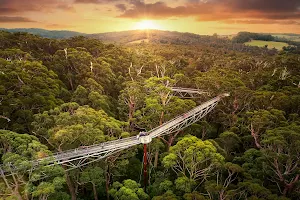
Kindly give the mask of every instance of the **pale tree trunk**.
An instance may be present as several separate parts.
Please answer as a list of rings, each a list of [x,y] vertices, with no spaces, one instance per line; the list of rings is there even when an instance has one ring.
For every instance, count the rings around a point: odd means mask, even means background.
[[[262,148],[260,144],[259,140],[258,136],[259,138],[258,133],[256,133],[253,127],[252,122],[251,124],[251,134],[254,139],[255,144],[258,149],[261,149]]]
[[[19,200],[23,200],[23,199],[20,193],[19,192],[19,185],[15,185],[17,186],[15,187],[13,193],[17,198]]]
[[[107,164],[107,168],[105,173],[106,187],[106,192],[107,200],[109,200],[109,186],[110,178],[109,171],[109,167]]]
[[[157,150],[155,153],[154,166],[156,168],[158,164],[159,151]]]
[[[165,139],[161,137],[159,137],[166,145],[167,143],[167,150],[168,152],[170,148],[174,142],[175,139],[180,132],[180,130],[178,131],[173,135],[174,134],[169,134],[168,142],[166,139]]]
[[[96,186],[93,182],[92,184],[93,188],[94,198],[96,200],[98,200],[98,196]]]
[[[128,104],[129,110],[128,116],[129,126],[131,130],[133,129],[133,125],[132,121],[135,110],[135,103],[130,101]]]
[[[179,132],[178,130],[174,135],[172,134],[169,135],[169,139],[167,145],[167,150],[169,153],[170,147],[171,147],[173,143],[175,138]]]
[[[17,198],[19,200],[23,200],[23,199],[19,191],[19,184],[16,179],[14,175],[15,174],[12,174],[12,178],[13,178],[15,185],[15,189],[14,187],[13,193]]]
[[[226,198],[224,196],[224,190],[222,190],[219,194],[219,200],[225,200]]]
[[[15,187],[14,188],[12,187],[11,186],[6,178],[2,169],[0,169],[0,173],[3,180],[6,186],[18,200],[23,200],[25,199],[28,200],[28,194],[26,191],[25,194],[24,198],[22,196],[19,191],[20,185],[17,179],[13,173],[12,176],[14,183]]]
[[[283,196],[285,196],[293,190],[294,186],[299,180],[300,176],[299,178],[300,175],[299,174],[289,183],[285,183],[285,186],[283,192]]]
[[[113,183],[112,177],[112,173],[110,173],[112,170],[114,165],[113,164],[118,158],[121,154],[121,152],[120,152],[116,154],[113,155],[115,156],[111,156],[106,159],[106,164],[107,166],[105,172],[106,188],[106,190],[107,200],[109,200],[109,189],[111,180]],[[110,164],[111,162],[111,166]]]
[[[154,168],[157,168],[159,155],[159,150],[157,149],[155,153],[154,166]],[[164,115],[164,111],[162,111],[160,117],[159,125],[162,125],[163,123]]]
[[[8,117],[1,115],[0,114],[0,118],[6,119],[9,123],[11,121]],[[1,100],[0,102],[1,104]]]
[[[74,90],[73,81],[72,83],[72,78],[68,78],[70,86],[72,91]]]
[[[291,167],[289,165],[288,168],[286,168],[284,173],[281,171],[280,170],[278,158],[275,158],[272,164],[275,168],[274,172],[275,172],[279,179],[282,184],[283,182],[284,188],[283,193],[282,191],[283,196],[285,196],[292,191],[295,185],[299,181],[300,177],[300,174],[297,174],[293,179],[289,181],[284,178],[284,174],[288,173],[286,174],[292,173],[293,170],[297,169],[297,164],[293,167],[292,167],[293,169],[289,168]]]
[[[233,108],[232,117],[230,125],[231,127],[235,125],[234,124],[238,123],[237,122],[237,118],[236,113],[238,111],[239,107],[238,101],[236,97],[235,98],[233,104]]]
[[[206,129],[203,125],[202,130],[202,134],[201,138],[203,141],[206,135]]]
[[[160,117],[159,125],[162,125],[164,120],[164,111],[162,111]]]
[[[71,199],[74,200],[76,200],[77,199],[75,189],[70,177],[67,171],[66,170],[66,166],[62,165],[63,168],[65,172],[66,177],[66,181],[69,191],[71,195]]]
[[[8,181],[4,175],[4,173],[2,169],[0,167],[1,176],[4,181],[5,184],[8,189],[13,193],[14,193],[14,191],[10,185],[9,185]]]

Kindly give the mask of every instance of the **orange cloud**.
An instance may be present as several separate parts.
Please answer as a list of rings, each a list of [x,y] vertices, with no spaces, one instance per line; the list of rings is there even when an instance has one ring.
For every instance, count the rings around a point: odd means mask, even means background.
[[[172,7],[163,2],[145,3],[139,0],[131,0],[130,2],[131,8],[126,10],[120,15],[117,17],[126,18],[142,18],[163,19],[173,17],[194,17],[200,21],[217,21],[231,19],[241,19],[245,18],[258,19],[272,19],[279,20],[292,19],[296,20],[300,19],[300,0],[290,0],[286,1],[282,0],[211,0],[202,1],[192,0],[182,6]]]
[[[70,28],[74,28],[75,26],[60,24],[49,24],[45,26],[47,27],[45,28],[56,29],[61,29]]]
[[[22,17],[16,17],[4,16],[0,16],[0,23],[12,23],[27,22],[25,23],[30,22],[37,22],[35,21],[34,21],[28,18]]]
[[[300,22],[299,22],[292,20],[241,20],[237,19],[239,20],[229,20],[221,21],[227,24],[275,24],[292,25],[300,25]]]
[[[120,1],[118,0],[75,0],[74,3],[89,4],[95,4],[108,3],[112,3]]]
[[[236,26],[236,31],[240,28],[249,28],[253,30],[265,31],[272,30],[273,32],[280,31],[284,31],[288,28],[295,32],[300,32],[300,0],[146,0],[43,0],[0,0],[0,14],[3,27],[30,27],[33,25],[27,22],[35,22],[30,19],[38,19],[39,23],[36,23],[35,26],[61,29],[68,28],[70,24],[75,26],[77,30],[82,32],[111,31],[115,31],[132,29],[137,20],[142,19],[157,19],[162,25],[163,29],[182,31],[188,31],[196,33],[203,33],[214,32],[212,26],[224,25],[228,29],[232,29]],[[242,24],[247,24],[247,26],[243,27]],[[99,23],[99,27],[94,25]],[[223,29],[222,27],[216,29]],[[289,27],[283,26],[288,25]]]
[[[6,14],[15,13],[21,13],[30,11],[34,11],[38,12],[43,11],[49,11],[58,9],[59,10],[70,11],[74,11],[73,5],[68,2],[69,1],[51,0],[27,0],[29,1],[21,0],[0,0],[0,11],[4,11],[4,12],[0,12],[0,16],[2,13]]]

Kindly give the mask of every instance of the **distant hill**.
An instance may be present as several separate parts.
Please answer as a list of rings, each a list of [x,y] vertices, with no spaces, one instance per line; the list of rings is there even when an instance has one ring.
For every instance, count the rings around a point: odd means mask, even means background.
[[[58,39],[68,38],[76,36],[83,36],[88,35],[84,33],[74,32],[75,31],[58,30],[52,31],[43,29],[33,28],[22,28],[10,29],[0,28],[0,30],[2,30],[14,33],[15,32],[26,32],[31,34],[38,35],[42,37]]]
[[[300,42],[300,34],[286,33],[284,33],[280,34],[276,33],[271,34],[275,37],[281,38],[297,42]]]
[[[190,33],[185,33],[172,31],[150,30],[133,30],[129,31],[113,32],[93,34],[88,35],[88,37],[101,40],[105,42],[113,42],[125,44],[133,44],[146,42],[147,43],[152,43],[173,44],[197,44],[205,42],[211,42],[208,40],[212,39],[216,39],[215,38],[211,36],[201,35]]]
[[[135,30],[115,32],[100,33],[92,34],[88,34],[70,31],[64,31],[66,30],[58,31],[53,31],[42,29],[33,28],[25,29],[26,28],[8,29],[0,28],[2,30],[14,33],[15,32],[25,32],[43,37],[49,38],[62,39],[68,38],[76,36],[85,36],[91,38],[98,39],[106,43],[136,44],[145,42],[148,43],[177,44],[198,44],[209,43],[211,39],[215,39],[215,37],[195,34],[191,33],[185,33],[172,31],[150,30]]]
[[[200,35],[191,33],[187,33],[172,31],[150,30],[135,30],[115,32],[98,33],[94,34],[89,34],[71,31],[61,30],[54,30],[52,31],[43,29],[33,28],[22,28],[10,29],[0,28],[0,32],[2,30],[14,33],[15,32],[25,32],[40,36],[42,37],[58,39],[64,39],[76,36],[85,36],[91,38],[98,39],[106,43],[136,44],[145,42],[146,43],[174,44],[211,44],[217,40],[220,42],[226,43],[230,40],[246,32],[241,32],[237,34],[231,35],[220,35],[216,36]],[[267,40],[273,40],[273,37],[281,42],[286,42],[286,40],[296,42],[300,42],[300,34],[289,34],[285,33],[281,34],[267,34],[251,33],[258,35],[266,37],[271,37]],[[246,42],[245,40],[240,43]]]

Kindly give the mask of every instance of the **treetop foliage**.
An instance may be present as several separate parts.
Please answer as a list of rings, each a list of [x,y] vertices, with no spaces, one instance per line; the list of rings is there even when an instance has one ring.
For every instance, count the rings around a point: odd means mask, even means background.
[[[109,35],[95,35],[91,38],[80,36],[64,39],[54,39],[44,38],[26,33],[11,33],[0,31],[0,162],[2,170],[0,174],[0,199],[36,199],[47,200],[105,199],[203,200],[207,199],[220,200],[254,199],[291,200],[300,199],[300,117],[300,58],[297,45],[280,51],[263,48],[246,46],[242,43],[251,39],[276,40],[273,36],[242,32],[232,40],[221,38],[217,35],[211,36],[199,36],[191,34],[152,32],[152,38],[149,43],[127,44],[132,39],[143,39],[144,33],[136,33],[126,38],[123,33],[118,33],[116,38],[124,37],[119,44],[108,44],[98,40],[113,37]],[[216,96],[229,91],[230,96],[221,100],[214,110],[198,122],[182,130],[157,138],[147,145],[148,177],[144,180],[142,166],[144,146],[140,145],[114,153],[105,158],[73,170],[69,171],[66,165],[56,165],[48,166],[45,160],[36,166],[34,160],[46,158],[50,159],[56,153],[76,148],[83,149],[90,145],[135,136],[142,131],[148,131],[192,109],[196,106]],[[197,99],[186,99],[175,96],[170,87],[196,88],[204,92]],[[145,180],[147,184],[146,191],[142,188]],[[4,176],[2,172],[10,172],[10,176]],[[21,170],[15,170],[16,165]]]

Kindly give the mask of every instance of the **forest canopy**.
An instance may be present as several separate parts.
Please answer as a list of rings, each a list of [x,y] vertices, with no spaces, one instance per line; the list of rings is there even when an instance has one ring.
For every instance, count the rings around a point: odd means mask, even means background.
[[[0,159],[1,168],[0,189],[0,199],[47,199],[52,200],[101,199],[206,200],[231,200],[244,199],[293,200],[300,199],[300,55],[295,45],[292,50],[288,48],[281,50],[245,46],[243,43],[251,39],[273,40],[273,36],[256,34],[241,33],[232,40],[211,36],[201,36],[197,37],[192,34],[183,34],[181,38],[172,38],[161,40],[157,37],[153,42],[136,44],[108,44],[96,39],[79,36],[66,39],[54,39],[44,38],[26,33],[11,33],[0,31]],[[32,161],[51,156],[56,153],[138,135],[141,130],[148,131],[184,113],[210,99],[228,91],[231,97],[223,98],[211,113],[185,129],[154,139],[148,146],[148,175],[146,191],[142,174],[143,146],[139,145],[123,150],[98,161],[69,171],[63,164],[50,167],[45,163],[35,166]],[[198,98],[189,100],[171,94],[169,87],[195,88],[205,92]],[[5,176],[4,171],[14,172],[9,176]]]

